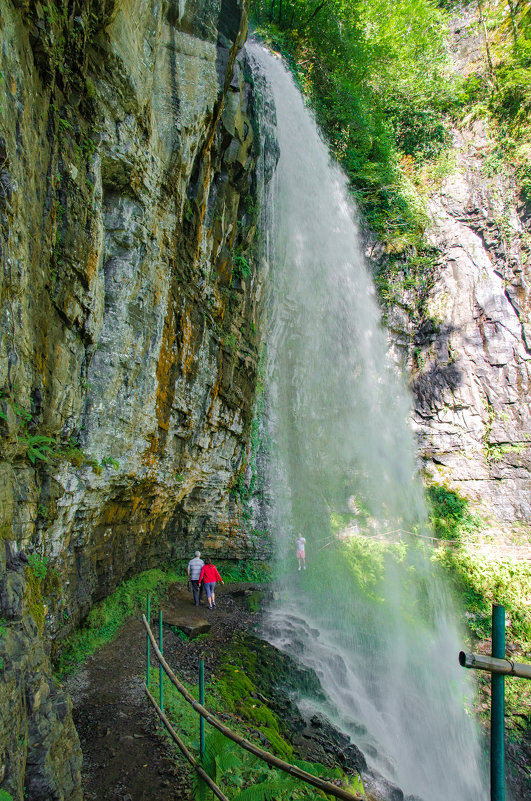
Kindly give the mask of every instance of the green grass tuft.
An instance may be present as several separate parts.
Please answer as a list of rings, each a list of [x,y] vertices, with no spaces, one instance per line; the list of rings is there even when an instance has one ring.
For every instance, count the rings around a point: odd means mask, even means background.
[[[151,594],[151,602],[154,609],[159,604],[170,584],[184,580],[186,569],[164,569],[148,570],[129,580],[123,582],[113,593],[100,603],[94,606],[82,627],[66,638],[60,655],[56,662],[56,670],[59,678],[72,672],[86,659],[115,636],[124,622],[132,615],[145,610],[147,593]]]

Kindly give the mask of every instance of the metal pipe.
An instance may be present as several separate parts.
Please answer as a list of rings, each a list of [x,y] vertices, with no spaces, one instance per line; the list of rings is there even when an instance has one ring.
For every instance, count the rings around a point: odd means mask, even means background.
[[[159,704],[161,711],[164,711],[163,696],[163,667],[161,662],[159,665]],[[160,650],[161,656],[163,653],[163,630],[162,609],[159,612],[159,636]]]
[[[505,801],[505,725],[504,721],[505,711],[505,695],[504,674],[492,673],[491,678],[491,801]],[[505,659],[505,608],[498,604],[492,604],[492,658]]]
[[[146,648],[147,659],[146,680],[146,684],[149,688],[150,678],[150,642],[149,635],[146,634],[146,641],[147,639]],[[148,621],[150,621],[150,596],[148,592],[147,597],[147,614],[146,616]]]
[[[490,656],[472,653],[466,653],[462,651],[459,654],[459,662],[461,666],[495,673],[531,679],[531,664],[516,663],[506,658],[500,659]]]
[[[199,703],[204,706],[204,660],[200,658],[199,663]],[[200,736],[200,759],[203,759],[205,751],[205,732],[204,719],[200,714],[199,718]]]

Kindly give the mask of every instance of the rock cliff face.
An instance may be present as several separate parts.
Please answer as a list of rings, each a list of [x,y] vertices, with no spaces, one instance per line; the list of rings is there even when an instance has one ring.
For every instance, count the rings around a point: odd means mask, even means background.
[[[428,477],[453,488],[476,503],[498,528],[505,529],[528,522],[531,515],[531,426],[529,399],[531,358],[530,232],[529,209],[519,192],[511,169],[496,156],[496,145],[483,121],[475,120],[453,131],[452,166],[428,201],[429,224],[426,235],[433,254],[431,271],[423,285],[403,291],[399,302],[389,310],[388,321],[394,349],[412,377],[415,428]],[[473,9],[461,10],[453,28],[454,61],[457,70],[466,74],[481,57],[482,40]],[[423,306],[419,315],[419,295]]]
[[[241,522],[238,492],[246,469],[258,362],[258,326],[262,278],[254,260],[259,132],[254,112],[258,100],[241,47],[246,38],[247,12],[244,0],[50,0],[46,3],[5,0],[0,11],[1,60],[0,203],[2,283],[0,293],[1,555],[0,616],[3,620],[0,648],[5,678],[1,691],[0,786],[18,799],[25,788],[32,800],[80,798],[79,753],[68,705],[49,677],[49,657],[41,636],[60,638],[125,576],[200,547],[242,557],[265,547]]]
[[[417,338],[416,373],[413,384],[416,400],[415,415],[422,450],[431,474],[440,482],[449,481],[466,496],[482,504],[495,517],[504,522],[527,521],[531,518],[531,422],[529,406],[531,359],[529,238],[524,210],[508,175],[485,175],[483,155],[489,152],[489,141],[480,123],[455,135],[457,166],[430,203],[432,225],[429,238],[445,260],[428,305],[435,330]]]

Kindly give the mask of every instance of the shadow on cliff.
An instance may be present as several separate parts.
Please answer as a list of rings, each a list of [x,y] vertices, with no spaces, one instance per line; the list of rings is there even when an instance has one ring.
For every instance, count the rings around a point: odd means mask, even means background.
[[[411,387],[416,400],[416,406],[419,411],[427,411],[443,404],[448,390],[452,393],[463,383],[464,377],[457,360],[450,347],[450,339],[456,328],[450,325],[440,327],[435,331],[431,320],[429,330],[421,328],[414,340],[415,352],[415,357],[419,371],[413,379]],[[435,344],[436,356],[429,356],[425,359],[420,355],[425,347],[432,349]]]

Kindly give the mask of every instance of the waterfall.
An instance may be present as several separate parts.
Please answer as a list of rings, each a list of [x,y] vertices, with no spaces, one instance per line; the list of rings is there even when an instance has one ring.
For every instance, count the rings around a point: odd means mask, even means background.
[[[405,795],[429,801],[475,801],[487,797],[475,723],[465,708],[471,695],[470,681],[456,659],[464,637],[454,622],[459,616],[424,543],[426,511],[416,465],[408,396],[395,364],[390,359],[371,280],[360,251],[359,236],[345,176],[331,160],[313,119],[283,62],[255,43],[248,43],[248,53],[270,85],[276,110],[276,137],[281,151],[267,209],[271,294],[268,341],[269,367],[268,393],[272,433],[269,486],[271,528],[276,535],[279,567],[283,574],[282,600],[272,605],[266,626],[266,637],[318,673],[325,699],[304,698],[299,702],[303,712],[322,711],[362,749],[371,769],[402,789]],[[300,533],[306,538],[307,569],[298,570],[295,541]]]

